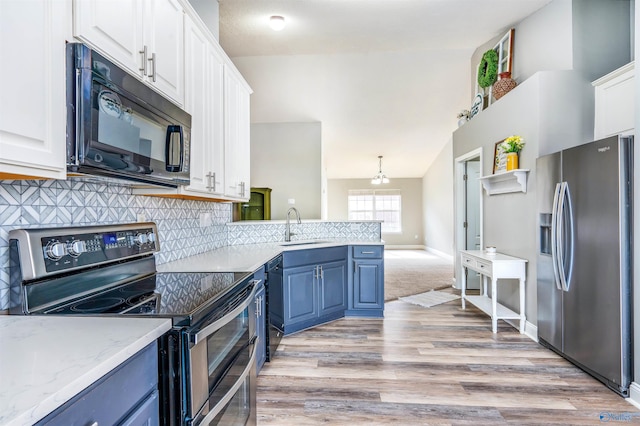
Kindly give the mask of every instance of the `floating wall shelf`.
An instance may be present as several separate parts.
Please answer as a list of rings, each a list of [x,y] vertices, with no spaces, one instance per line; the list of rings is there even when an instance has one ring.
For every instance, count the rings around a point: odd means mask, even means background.
[[[492,195],[515,192],[522,192],[526,193],[527,187],[527,176],[529,172],[529,169],[517,169],[478,178],[481,182],[488,195]]]

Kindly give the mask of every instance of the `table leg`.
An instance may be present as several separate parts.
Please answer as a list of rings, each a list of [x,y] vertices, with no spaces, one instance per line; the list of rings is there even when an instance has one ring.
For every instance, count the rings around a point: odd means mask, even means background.
[[[488,295],[487,288],[488,278],[486,275],[482,275],[483,291],[481,295],[486,296]]]
[[[491,284],[491,288],[492,296],[491,294],[492,306],[492,329],[493,333],[497,333],[497,280],[496,278],[492,278]]]
[[[526,323],[525,312],[525,278],[521,278],[519,281],[520,303],[520,333],[524,335]]]

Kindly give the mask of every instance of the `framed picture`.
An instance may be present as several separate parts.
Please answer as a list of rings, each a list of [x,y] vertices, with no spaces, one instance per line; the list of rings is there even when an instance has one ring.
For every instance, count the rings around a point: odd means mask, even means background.
[[[506,153],[502,149],[501,144],[505,141],[503,140],[495,143],[494,153],[493,174],[504,172],[506,171]]]

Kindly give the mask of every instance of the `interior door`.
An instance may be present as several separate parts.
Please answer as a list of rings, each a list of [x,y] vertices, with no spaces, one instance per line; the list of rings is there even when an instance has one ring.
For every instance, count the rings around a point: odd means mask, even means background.
[[[480,237],[481,233],[480,208],[480,197],[481,195],[479,183],[480,171],[480,163],[479,158],[465,162],[465,224],[465,250],[481,250],[481,244]],[[474,271],[467,270],[467,274],[466,289],[480,289],[480,274]]]

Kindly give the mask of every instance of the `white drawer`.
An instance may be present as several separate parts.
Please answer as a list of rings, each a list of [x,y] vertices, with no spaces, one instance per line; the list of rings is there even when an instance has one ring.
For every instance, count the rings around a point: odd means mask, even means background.
[[[462,266],[480,273],[484,275],[491,276],[492,272],[492,262],[482,260],[465,254],[461,254],[461,258]]]

